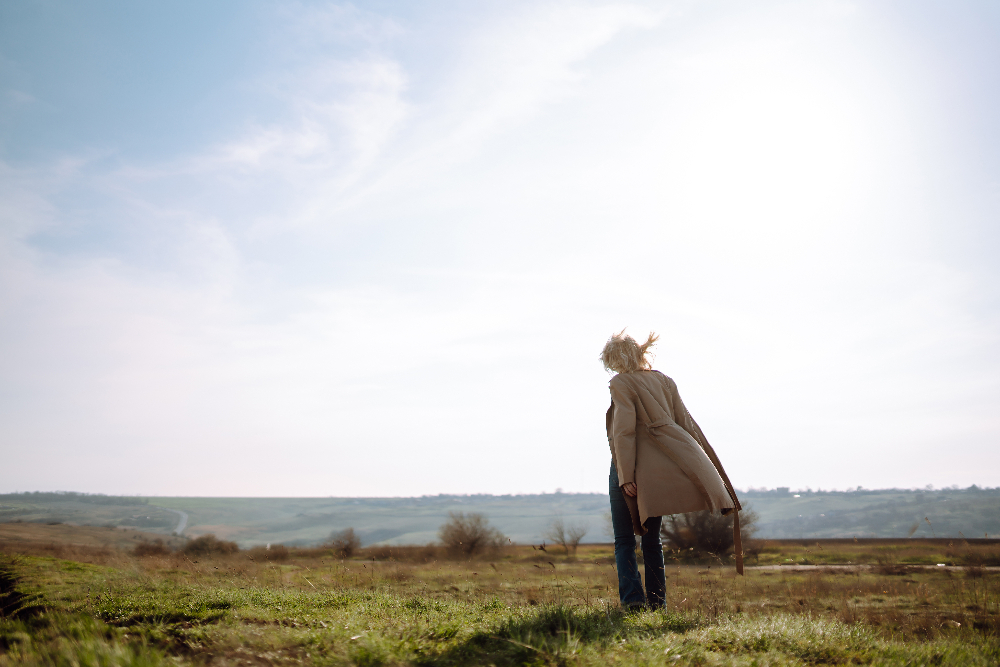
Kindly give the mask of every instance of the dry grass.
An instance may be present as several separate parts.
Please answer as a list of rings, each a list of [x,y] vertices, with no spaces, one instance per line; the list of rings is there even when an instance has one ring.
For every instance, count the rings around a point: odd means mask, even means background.
[[[80,526],[65,524],[52,524],[21,522],[0,523],[0,551],[6,552],[22,548],[33,549],[35,545],[44,544],[54,546],[80,546],[129,549],[142,542],[162,541],[170,547],[175,549],[185,544],[185,539],[154,533],[100,526]]]
[[[576,559],[538,552],[523,546],[507,547],[490,559],[454,560],[443,547],[378,547],[366,549],[355,559],[342,559],[329,549],[257,549],[231,554],[207,554],[193,560],[181,552],[136,557],[120,550],[75,546],[56,547],[41,545],[19,551],[136,572],[149,579],[183,585],[223,585],[227,583],[292,590],[391,590],[400,596],[417,595],[440,601],[494,599],[506,605],[614,605],[617,601],[617,582],[611,546],[581,545]],[[683,613],[704,615],[709,621],[736,614],[764,616],[780,613],[866,624],[890,636],[931,638],[950,632],[950,622],[992,633],[1000,629],[1000,573],[981,566],[945,568],[893,564],[799,568],[748,568],[746,577],[738,577],[730,566],[692,565],[667,561],[667,608]],[[874,550],[866,560],[877,560],[881,553]]]
[[[763,540],[753,540],[752,562],[763,565],[810,564],[925,565],[977,565],[1000,566],[1000,540],[928,539],[835,539],[813,540]]]
[[[955,564],[978,559],[983,549],[951,544],[850,544],[839,547],[772,543],[765,546],[781,562],[798,563],[821,554],[827,565],[750,567],[742,578],[730,567],[668,561],[666,611],[629,616],[617,612],[617,579],[610,545],[580,545],[577,558],[566,558],[525,546],[507,547],[484,559],[455,561],[443,547],[375,547],[346,560],[330,549],[285,549],[281,558],[276,548],[189,557],[180,551],[136,556],[128,550],[94,546],[19,543],[17,551],[25,556],[18,569],[63,620],[45,630],[35,628],[34,646],[63,647],[67,633],[111,637],[151,665],[161,659],[208,664],[534,664],[774,664],[877,662],[884,664],[995,664],[1000,657],[999,573],[985,565],[941,567],[910,562],[951,553]],[[31,652],[20,654],[26,663],[56,661]],[[0,665],[14,664],[5,657],[0,636]],[[5,636],[15,637],[21,626],[10,625]],[[835,551],[846,561],[836,565]]]

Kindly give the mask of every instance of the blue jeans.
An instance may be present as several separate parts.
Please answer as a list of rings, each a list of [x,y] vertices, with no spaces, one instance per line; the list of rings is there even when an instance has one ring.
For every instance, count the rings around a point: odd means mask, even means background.
[[[648,517],[644,525],[648,531],[641,539],[645,573],[645,597],[637,563],[635,552],[636,542],[629,510],[619,483],[616,466],[612,462],[609,478],[609,487],[611,511],[615,542],[615,559],[619,582],[619,593],[621,602],[624,607],[636,607],[648,602],[651,608],[663,608],[665,599],[665,583],[664,560],[660,536],[661,517]]]

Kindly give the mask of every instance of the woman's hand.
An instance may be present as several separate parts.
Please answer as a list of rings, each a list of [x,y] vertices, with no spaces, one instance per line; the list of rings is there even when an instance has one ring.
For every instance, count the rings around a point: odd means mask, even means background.
[[[637,494],[637,488],[635,483],[626,483],[621,486],[623,492],[627,495],[634,498]]]

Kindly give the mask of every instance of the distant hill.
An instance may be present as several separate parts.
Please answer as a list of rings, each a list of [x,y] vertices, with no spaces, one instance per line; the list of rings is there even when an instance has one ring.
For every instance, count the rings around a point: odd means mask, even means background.
[[[184,497],[136,498],[66,493],[23,493],[0,495],[0,522],[20,521],[121,527],[171,535],[185,517],[183,535],[191,537],[210,532],[245,546],[261,544],[314,545],[326,540],[330,533],[352,526],[366,544],[425,544],[437,540],[437,530],[451,511],[481,512],[516,543],[539,543],[552,520],[561,516],[567,524],[582,524],[590,527],[584,542],[609,542],[608,498],[606,494],[444,495],[409,498],[198,498]],[[978,537],[1000,535],[1000,489],[968,488],[933,490],[858,490],[846,492],[771,490],[740,491],[740,498],[760,515],[758,537],[774,538],[873,537]]]
[[[874,537],[979,537],[1000,535],[1000,488],[981,488],[974,486],[965,489],[913,490],[890,489],[837,492],[791,491],[787,489],[745,491],[739,495],[760,514],[759,536],[773,538]]]
[[[436,541],[438,529],[452,511],[483,513],[516,543],[541,543],[543,534],[553,519],[561,516],[567,524],[581,524],[590,527],[585,541],[606,542],[613,537],[605,530],[608,496],[601,494],[476,495],[464,496],[445,495],[410,498],[206,498],[172,497],[130,499],[69,493],[61,494],[27,493],[0,495],[0,522],[19,521],[47,522],[54,521],[82,525],[108,525],[170,534],[178,524],[178,511],[188,516],[184,535],[191,537],[210,532],[246,547],[259,544],[314,545],[326,540],[331,533],[353,526],[365,545],[377,543],[398,544],[424,544]]]

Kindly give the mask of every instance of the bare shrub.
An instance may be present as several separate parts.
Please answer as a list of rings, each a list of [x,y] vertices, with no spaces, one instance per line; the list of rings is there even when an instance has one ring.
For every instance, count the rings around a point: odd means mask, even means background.
[[[964,569],[966,577],[971,578],[983,578],[985,571],[983,566],[975,565],[966,565]]]
[[[160,538],[152,542],[141,542],[134,547],[132,551],[133,555],[138,557],[145,556],[162,556],[169,555],[171,551],[163,542]]]
[[[354,531],[353,526],[337,532],[331,533],[328,541],[324,546],[333,549],[340,557],[348,558],[356,554],[361,547],[361,541]]]
[[[189,541],[181,550],[185,554],[189,556],[197,556],[226,555],[235,553],[240,550],[235,542],[220,540],[213,534],[206,534]]]
[[[330,548],[322,546],[318,546],[316,547],[294,547],[288,550],[291,557],[303,559],[321,559],[330,556]]]
[[[973,566],[1000,566],[1000,551],[994,546],[986,545],[982,546],[978,545],[968,545],[955,555],[963,564]]]
[[[733,526],[734,522],[734,513],[723,514],[707,510],[664,517],[661,527],[661,535],[668,547],[680,552],[683,557],[701,558],[707,555],[721,557],[733,550],[734,544]],[[748,505],[740,511],[741,535],[743,542],[748,541],[756,531],[756,523],[759,517]]]
[[[883,549],[879,549],[875,557],[876,563],[874,569],[877,573],[885,575],[895,575],[900,576],[909,574],[913,569],[898,562],[898,555],[891,550]]]
[[[382,561],[397,561],[401,560],[398,548],[388,545],[369,546],[364,551],[365,558],[368,559]]]
[[[571,552],[575,556],[579,543],[588,531],[587,525],[577,524],[567,526],[561,517],[552,521],[552,522],[544,537],[561,546],[568,556]]]
[[[743,547],[744,557],[759,563],[760,555],[764,550],[766,545],[763,540],[752,538],[748,538],[743,541]],[[741,533],[746,534],[746,532],[741,525]]]
[[[602,515],[602,522],[603,530],[606,536],[610,537],[613,542],[614,538],[614,526],[611,513],[609,510]]]
[[[449,520],[443,524],[439,530],[439,539],[449,552],[466,556],[470,556],[500,548],[506,538],[499,530],[490,525],[485,515],[478,513],[449,512]]]

